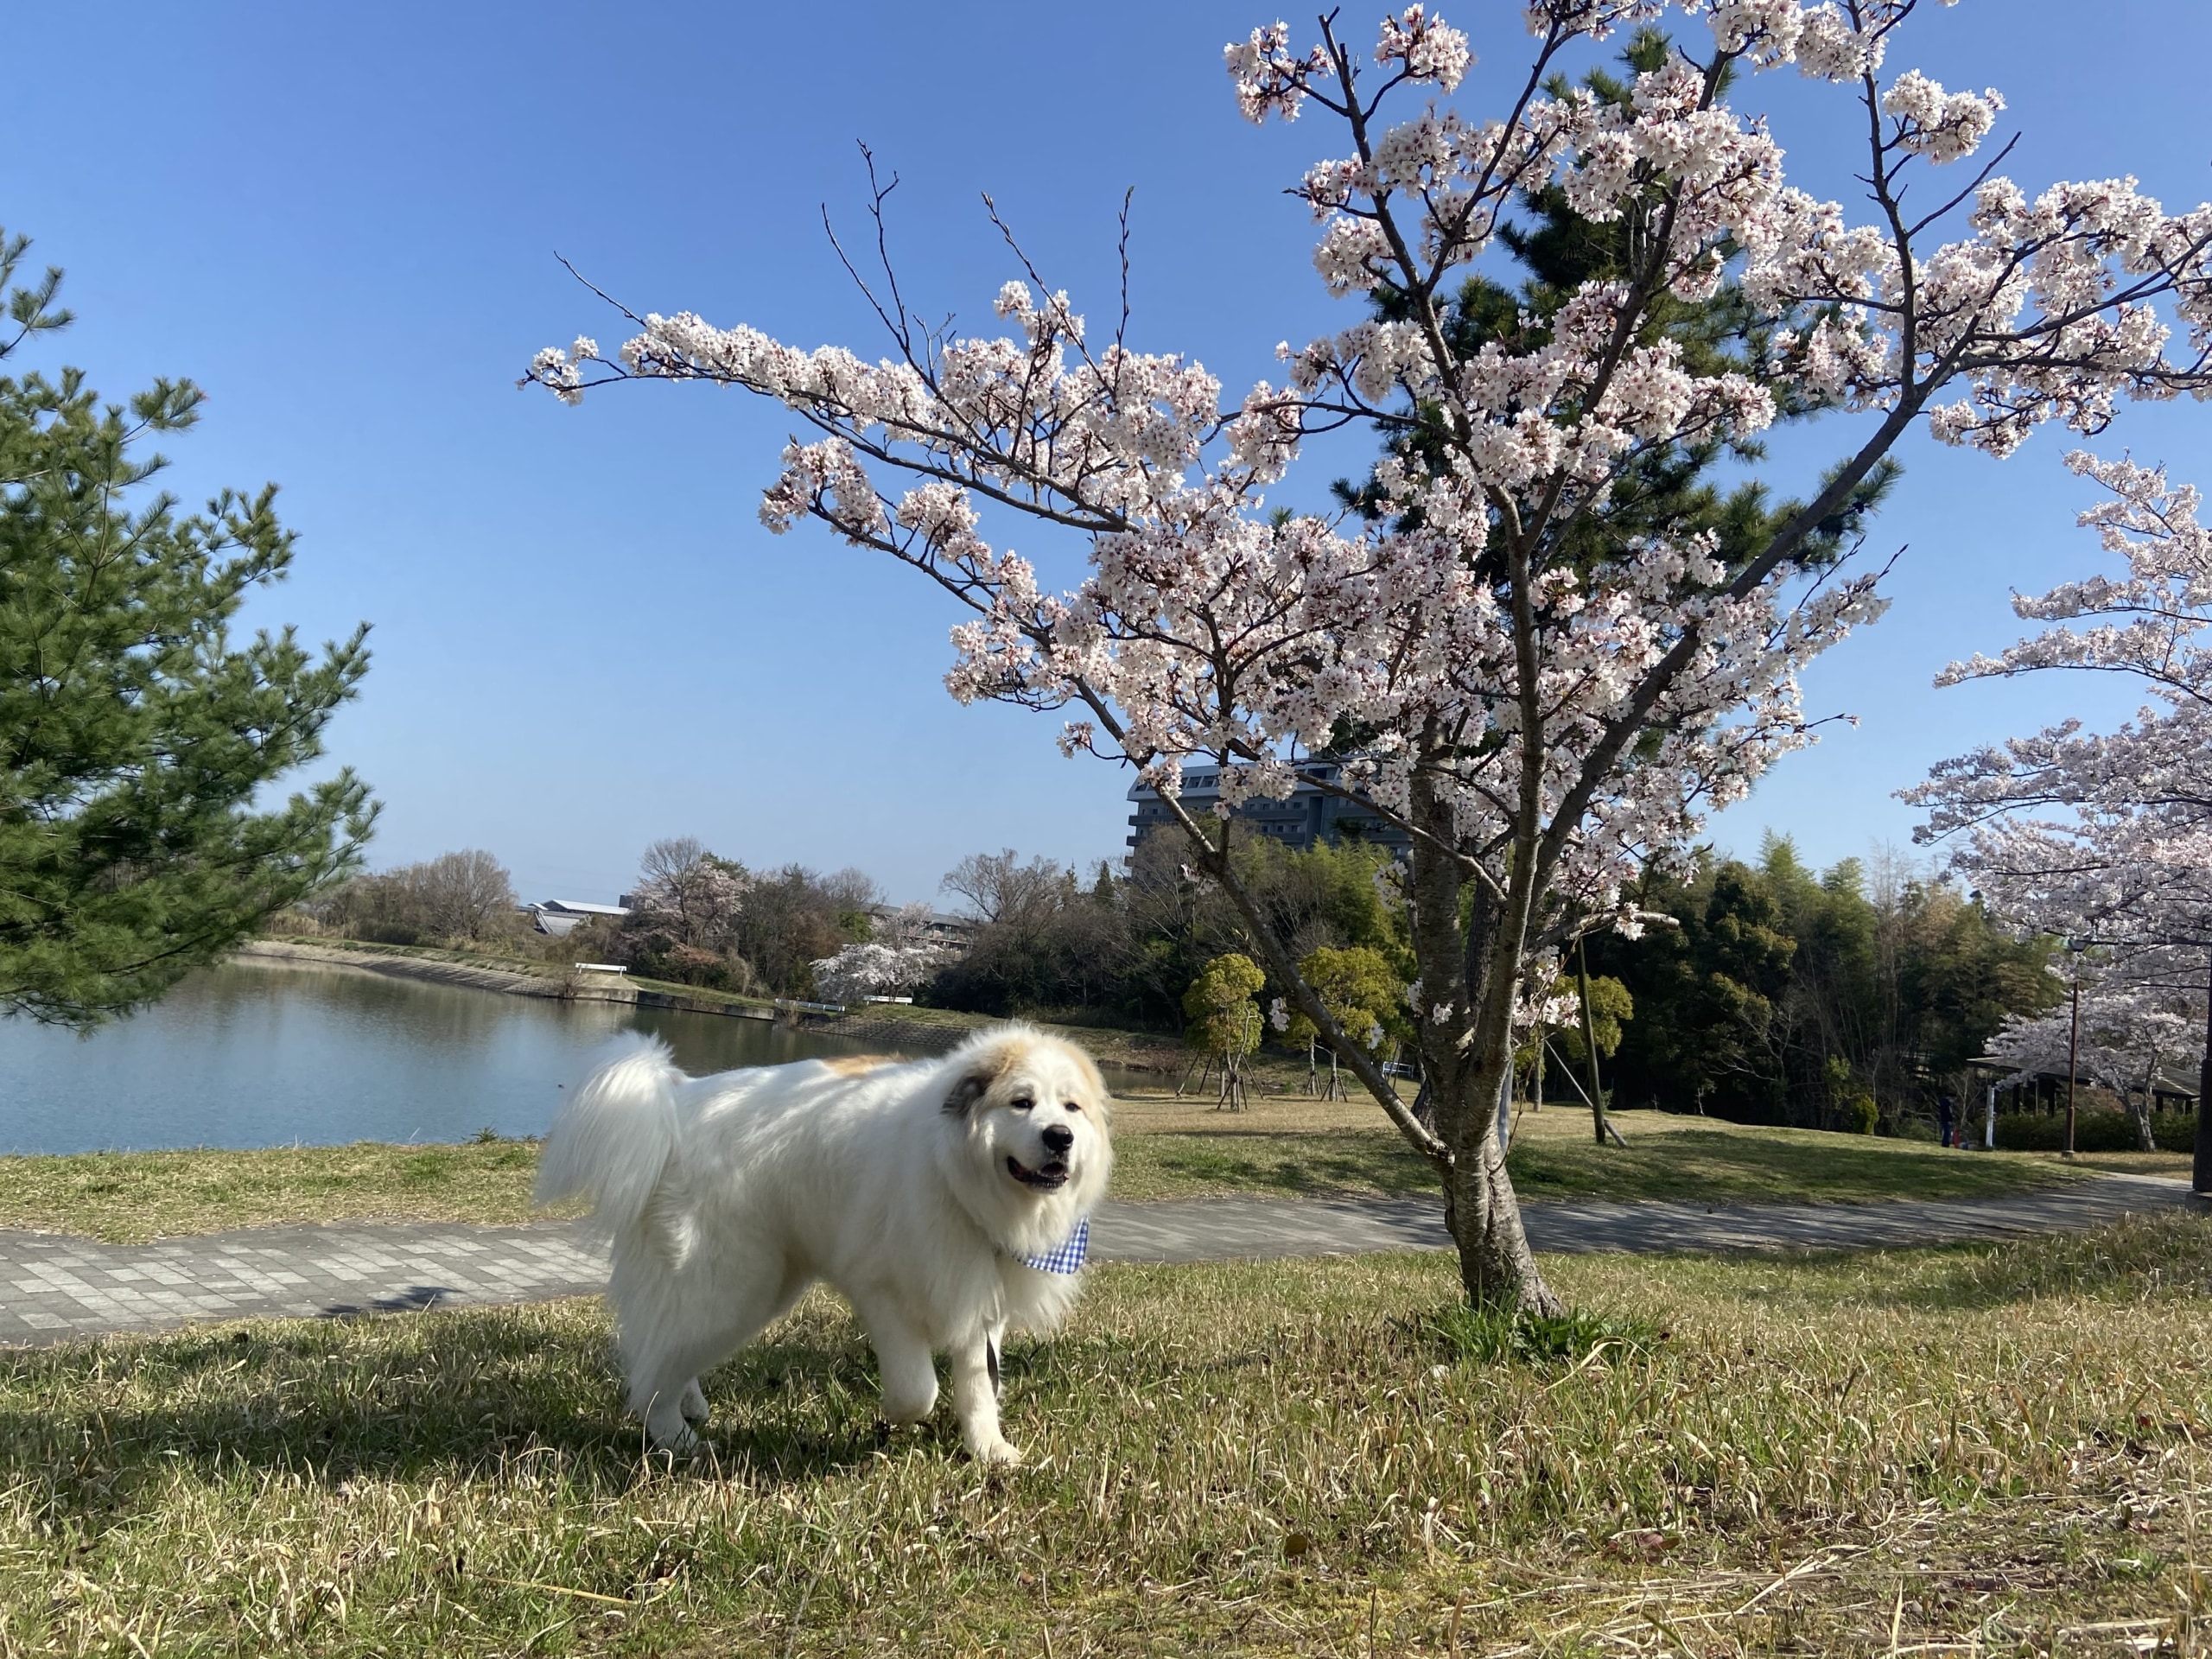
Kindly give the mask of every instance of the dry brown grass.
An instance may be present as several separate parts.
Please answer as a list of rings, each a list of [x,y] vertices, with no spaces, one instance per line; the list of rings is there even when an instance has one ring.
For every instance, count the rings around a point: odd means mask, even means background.
[[[879,1443],[866,1349],[849,1317],[819,1297],[710,1384],[717,1459],[675,1469],[644,1455],[619,1412],[595,1304],[205,1331],[0,1356],[0,1653],[636,1654],[1760,1654],[2192,1651],[2207,1611],[2212,1494],[2212,1226],[2180,1216],[2084,1237],[1950,1250],[1798,1259],[1551,1262],[1547,1270],[1580,1306],[1642,1327],[1559,1362],[1467,1363],[1428,1323],[1453,1300],[1449,1262],[1427,1256],[1103,1272],[1069,1336],[1009,1354],[1007,1422],[1032,1464],[1000,1477],[967,1463],[949,1426]]]

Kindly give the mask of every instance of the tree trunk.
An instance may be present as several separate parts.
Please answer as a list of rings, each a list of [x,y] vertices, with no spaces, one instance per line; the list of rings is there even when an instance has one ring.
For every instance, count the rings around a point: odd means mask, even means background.
[[[1448,1181],[1447,1221],[1458,1246],[1463,1285],[1471,1301],[1477,1306],[1556,1316],[1565,1313],[1564,1304],[1542,1280],[1527,1241],[1518,1204],[1507,1175],[1497,1137],[1488,1122],[1462,1147]]]
[[[1415,1007],[1423,1099],[1409,1112],[1389,1077],[1363,1052],[1329,1044],[1416,1147],[1433,1158],[1445,1176],[1446,1224],[1459,1249],[1463,1284],[1475,1303],[1504,1310],[1558,1314],[1564,1306],[1537,1271],[1495,1133],[1499,1092],[1511,1066],[1511,1017],[1532,897],[1517,881],[1510,899],[1488,886],[1468,884],[1452,848],[1456,838],[1452,813],[1427,772],[1416,772],[1412,791],[1414,817],[1424,829],[1409,852],[1410,922],[1424,990]],[[1173,807],[1192,845],[1243,914],[1255,950],[1326,1039],[1343,1039],[1325,1006],[1307,984],[1222,847],[1175,802]],[[1524,849],[1519,870],[1531,869],[1534,849]],[[1432,1116],[1426,1125],[1415,1113],[1424,1106]]]

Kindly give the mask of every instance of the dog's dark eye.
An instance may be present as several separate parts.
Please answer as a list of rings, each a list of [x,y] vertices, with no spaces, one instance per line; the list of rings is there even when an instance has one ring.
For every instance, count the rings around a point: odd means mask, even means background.
[[[1065,1108],[1067,1111],[1078,1113],[1083,1109],[1080,1103],[1073,1101],[1064,1102]]]
[[[1026,1111],[1033,1109],[1034,1102],[1030,1096],[1023,1096],[1014,1098],[1008,1104],[1014,1109]]]

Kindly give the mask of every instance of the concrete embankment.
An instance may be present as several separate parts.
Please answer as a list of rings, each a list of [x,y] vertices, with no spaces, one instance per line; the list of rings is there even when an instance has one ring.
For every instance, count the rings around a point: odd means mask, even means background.
[[[645,1000],[637,987],[625,982],[620,976],[600,974],[537,974],[522,969],[506,969],[484,964],[358,950],[301,941],[262,939],[249,941],[239,949],[235,960],[248,964],[340,968],[399,978],[542,998],[636,1003]]]
[[[263,939],[247,942],[238,953],[238,962],[259,965],[337,968],[435,983],[540,998],[604,1002],[771,1021],[912,1055],[942,1054],[969,1033],[966,1028],[730,1002],[708,995],[690,995],[640,987],[620,975],[501,969],[486,964],[356,949],[307,941]]]
[[[863,1012],[839,1014],[798,1007],[734,1002],[708,994],[693,995],[640,986],[620,975],[587,973],[550,966],[541,971],[295,939],[257,939],[242,945],[233,960],[244,964],[301,968],[334,968],[456,987],[548,999],[606,1002],[772,1022],[853,1042],[891,1054],[918,1057],[943,1055],[971,1033],[972,1026],[879,1017]],[[1184,1066],[1185,1058],[1166,1042],[1154,1051],[1100,1056],[1104,1064],[1121,1070],[1172,1075]],[[1094,1033],[1069,1030],[1066,1034],[1096,1049]]]

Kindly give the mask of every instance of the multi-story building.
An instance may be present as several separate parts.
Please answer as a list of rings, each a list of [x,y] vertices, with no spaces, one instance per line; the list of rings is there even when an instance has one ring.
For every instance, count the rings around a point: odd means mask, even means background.
[[[1409,843],[1407,835],[1359,802],[1331,792],[1321,785],[1337,782],[1342,767],[1332,761],[1307,761],[1297,765],[1300,780],[1287,800],[1249,798],[1235,810],[1239,823],[1296,850],[1310,849],[1319,842],[1355,840],[1402,853]],[[1128,789],[1128,798],[1134,806],[1127,843],[1133,850],[1157,829],[1175,823],[1170,810],[1150,785],[1140,781]],[[1218,766],[1194,761],[1185,765],[1180,798],[1195,817],[1210,814],[1220,794]]]

